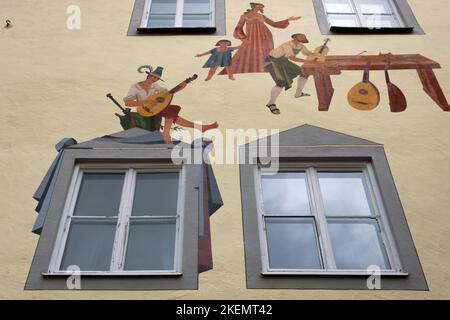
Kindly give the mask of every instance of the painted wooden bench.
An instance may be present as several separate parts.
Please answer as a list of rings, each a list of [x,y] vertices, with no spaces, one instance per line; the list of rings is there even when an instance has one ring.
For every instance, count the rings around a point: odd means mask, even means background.
[[[347,71],[364,70],[368,61],[372,61],[371,70],[385,70],[385,55],[364,55],[354,56],[337,55],[333,56],[327,56],[325,62],[306,61],[303,65],[303,71],[306,75],[314,77],[315,85],[319,102],[318,111],[328,111],[331,103],[334,92],[331,75],[340,75],[342,71]],[[390,65],[389,70],[408,70],[415,69],[423,85],[424,90],[435,102],[444,111],[450,111],[450,106],[445,96],[433,70],[441,68],[440,64],[419,54],[406,54],[404,55],[389,55]]]

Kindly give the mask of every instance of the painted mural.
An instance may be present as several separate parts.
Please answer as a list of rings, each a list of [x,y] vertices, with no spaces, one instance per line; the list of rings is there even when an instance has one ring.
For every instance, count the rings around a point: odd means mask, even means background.
[[[274,42],[273,37],[268,25],[275,28],[287,28],[291,21],[299,20],[301,16],[292,16],[284,20],[278,21],[273,21],[263,14],[264,10],[265,4],[252,2],[249,9],[241,16],[234,30],[233,37],[240,40],[246,45],[233,56],[231,67],[234,73],[245,73],[266,72],[263,63],[267,57],[269,52],[274,48]],[[223,70],[220,74],[225,74],[227,70]]]
[[[182,108],[178,105],[171,104],[175,94],[185,88],[187,84],[197,79],[197,74],[183,81],[173,88],[169,90],[157,83],[162,80],[163,67],[158,66],[155,69],[148,65],[143,65],[138,68],[138,73],[146,73],[146,79],[130,86],[127,96],[123,98],[126,107],[137,107],[137,114],[125,110],[125,114],[121,122],[122,126],[127,125],[131,127],[140,127],[148,130],[149,128],[158,129],[158,122],[160,123],[159,117],[163,117],[165,121],[162,134],[165,142],[170,144],[172,141],[170,130],[173,124],[188,128],[194,128],[203,132],[219,127],[217,122],[205,125],[196,125],[191,121],[180,116],[179,114]],[[146,118],[152,119],[153,123],[149,122]]]
[[[150,280],[155,282],[155,288],[159,284],[157,282],[164,278],[185,279],[192,276],[187,272],[192,263],[186,263],[179,256],[190,257],[198,266],[198,272],[203,272],[213,268],[213,260],[212,260],[211,228],[210,228],[210,216],[223,206],[222,197],[211,165],[207,158],[209,152],[211,152],[215,146],[212,140],[198,139],[200,143],[188,143],[181,142],[178,146],[190,151],[198,149],[203,153],[199,164],[195,163],[196,167],[191,167],[187,169],[192,170],[188,175],[183,172],[183,176],[177,174],[176,184],[168,182],[167,186],[163,184],[166,178],[149,179],[142,184],[142,196],[146,203],[146,206],[151,207],[154,220],[174,220],[177,225],[173,224],[177,243],[174,249],[174,261],[169,261],[167,264],[175,265],[176,261],[180,266],[181,272],[173,268],[175,272],[168,268],[162,270],[156,269],[127,269],[125,265],[126,260],[116,259],[122,255],[125,259],[128,248],[126,240],[132,238],[129,235],[132,234],[130,214],[134,218],[134,195],[137,194],[138,188],[136,183],[139,177],[138,174],[142,174],[143,180],[150,176],[170,173],[165,171],[171,171],[170,174],[175,174],[174,170],[166,170],[166,162],[169,160],[169,153],[175,146],[167,146],[166,144],[173,144],[172,135],[173,131],[183,130],[184,128],[191,128],[203,133],[220,127],[217,121],[206,124],[195,124],[192,117],[186,118],[181,115],[184,107],[176,103],[178,93],[192,86],[198,85],[200,81],[207,90],[202,90],[205,94],[219,93],[218,99],[202,103],[215,112],[221,107],[220,94],[228,95],[224,110],[220,110],[222,114],[234,112],[233,116],[228,119],[230,123],[238,117],[246,118],[245,121],[237,121],[232,123],[236,127],[243,122],[245,126],[253,127],[256,129],[267,124],[269,129],[275,129],[279,123],[275,121],[271,123],[264,120],[274,120],[276,117],[281,117],[284,107],[281,105],[283,95],[289,95],[290,99],[306,106],[314,102],[317,96],[318,111],[329,111],[335,94],[333,80],[343,79],[346,76],[342,72],[353,72],[358,78],[355,84],[350,84],[347,92],[345,87],[346,99],[345,102],[349,111],[367,113],[378,108],[385,108],[385,111],[398,114],[408,110],[408,100],[401,88],[402,84],[396,82],[394,71],[412,70],[416,72],[423,86],[425,92],[444,111],[450,111],[450,106],[433,70],[441,68],[439,63],[419,54],[380,53],[377,54],[368,54],[364,51],[356,55],[356,51],[352,55],[339,55],[337,46],[331,50],[332,38],[318,39],[313,45],[309,35],[300,32],[302,28],[296,25],[300,25],[301,16],[291,16],[287,18],[272,16],[270,8],[266,8],[264,4],[253,2],[244,5],[249,8],[240,16],[232,17],[234,19],[232,27],[236,27],[230,30],[234,32],[230,34],[228,39],[224,36],[224,39],[219,40],[212,37],[204,36],[204,47],[198,48],[199,53],[188,51],[188,54],[183,57],[178,51],[173,57],[178,60],[179,58],[185,64],[180,66],[180,64],[174,64],[173,68],[179,68],[179,71],[185,72],[183,67],[189,67],[193,60],[203,63],[201,70],[199,66],[198,75],[192,72],[188,78],[182,80],[171,89],[165,86],[165,80],[167,79],[163,65],[168,66],[168,64],[162,64],[163,66],[154,65],[154,61],[148,62],[153,65],[142,65],[138,67],[139,62],[129,67],[141,81],[133,83],[131,81],[123,86],[123,93],[116,99],[109,93],[106,96],[122,113],[115,113],[123,129],[140,128],[148,131],[132,130],[126,133],[121,132],[100,137],[97,137],[84,143],[78,143],[72,138],[62,140],[56,146],[58,154],[33,197],[39,202],[36,210],[38,213],[38,217],[32,231],[41,235],[45,220],[52,221],[53,226],[48,227],[59,233],[51,234],[48,232],[38,246],[39,249],[42,244],[48,246],[49,241],[45,240],[55,236],[57,240],[61,237],[65,240],[60,242],[56,241],[58,250],[55,251],[63,259],[69,241],[70,230],[73,217],[84,223],[89,217],[95,224],[103,227],[101,219],[109,220],[105,224],[107,227],[117,225],[116,228],[118,231],[111,232],[113,241],[111,241],[113,250],[111,266],[109,267],[109,260],[106,267],[86,274],[88,284],[90,280],[92,283],[96,283],[99,274],[106,274],[106,279],[125,275],[127,281],[118,280],[127,283],[130,281],[138,282],[143,279],[142,275],[148,276],[145,272],[152,272],[151,277],[160,279],[158,281]],[[357,146],[363,140],[307,125],[303,129],[295,129],[289,132],[288,136],[296,138],[300,136],[314,137],[313,141],[305,139],[296,144],[294,142],[295,139],[285,139],[287,135],[280,140],[281,134],[276,134],[279,144],[272,143],[273,140],[268,140],[268,136],[256,141],[258,146],[274,148],[286,146],[293,150],[294,147],[312,149],[312,147],[323,147],[322,150],[319,148],[320,153],[330,150],[329,146],[340,147]],[[108,182],[109,178],[112,182],[115,178],[108,177],[109,174],[112,176],[123,176],[123,183],[119,189],[119,198],[99,193],[99,194],[89,194],[89,202],[99,202],[106,199],[118,200],[119,211],[114,210],[114,216],[103,217],[76,215],[74,211],[80,202],[78,199],[81,198],[81,191],[84,182],[95,174],[101,177],[97,179],[100,181],[102,186],[105,181]],[[361,180],[365,188],[369,186],[371,191],[363,195],[369,199],[371,194],[380,193],[375,202],[384,202],[384,193],[390,193],[397,197],[397,194],[391,190],[395,191],[392,180],[389,175],[383,177],[383,179],[378,179],[380,174],[369,168],[367,170],[357,166],[356,171],[361,171],[356,173],[366,174],[366,171],[369,172],[367,180],[371,183],[366,187],[365,182],[360,179],[352,179]],[[245,82],[239,80],[244,80],[247,76],[250,79],[266,79],[271,82],[266,84],[265,87],[258,88],[258,97],[263,97],[259,105],[248,104],[250,111],[244,110],[246,113],[242,112],[239,109],[247,109],[247,100],[240,102],[237,100],[243,96],[242,92],[255,88],[257,85],[249,85],[249,88],[244,87],[244,90],[229,91],[226,88],[236,89],[236,86],[242,86]],[[49,251],[44,255],[40,254],[40,251],[35,256],[39,264],[30,274],[38,276],[46,280],[63,279],[64,271],[71,271],[69,268],[63,268],[64,265],[61,263],[58,265],[57,261],[49,264],[58,266],[52,275],[53,269],[50,268],[47,269],[40,267],[41,262],[48,258],[48,260],[55,259],[50,257]],[[318,170],[310,168],[308,175],[304,169],[301,169],[302,172],[287,172],[300,174],[305,177],[303,180],[309,183],[312,176],[316,182],[313,183],[318,184],[314,188],[307,186],[306,197],[308,197],[308,190],[311,189],[318,198],[325,197],[325,189],[320,185],[322,182],[318,180],[321,173],[327,173],[322,171],[340,171],[336,169],[328,170],[327,167],[320,166]],[[284,189],[278,186],[267,188],[257,185],[257,189],[251,188],[251,197],[246,196],[245,187],[249,187],[242,184],[242,190],[240,197],[244,201],[253,200],[253,193],[257,191],[265,198],[268,189],[278,189],[272,192],[277,198],[278,194],[288,194]],[[405,278],[407,269],[394,268],[394,263],[390,263],[390,257],[381,262],[386,262],[382,272]],[[155,216],[160,211],[158,207],[153,215],[153,206],[159,203],[171,203],[175,205],[170,216]],[[101,168],[97,174],[96,169],[87,174],[83,173],[85,163],[88,163],[87,159],[95,159],[95,168],[100,168],[100,162],[108,162],[107,170]],[[195,227],[195,242],[181,242],[179,234],[189,234],[184,231],[185,226]],[[146,156],[151,153],[156,155],[154,159],[158,161],[158,165],[150,170],[140,170],[141,166],[135,163],[152,162],[145,159],[150,159],[150,155]],[[230,190],[233,189],[233,183],[228,183],[235,177],[231,171],[224,171],[220,174],[221,179],[224,179],[224,183]],[[235,291],[240,295],[241,287],[236,287],[238,289],[234,290],[234,283],[227,284],[228,288],[217,293],[218,298]],[[272,272],[272,270],[280,270],[267,259],[261,263],[255,264],[259,269],[263,263],[263,267]],[[61,184],[58,179],[63,179],[69,182],[69,172],[76,172],[70,186],[59,188]],[[317,268],[323,268],[318,271],[329,271],[328,266],[330,263],[321,263],[321,252],[318,251]],[[386,86],[389,105],[382,106],[382,95],[379,88]],[[74,154],[70,168],[63,163],[65,151]],[[274,38],[273,34],[274,28],[285,29],[290,32],[282,37]],[[158,194],[148,187],[149,184],[156,185],[155,189],[160,187],[161,195],[165,191],[166,198],[157,198]],[[374,72],[383,72],[384,78],[378,84],[373,81]],[[259,179],[252,181],[253,184],[255,181],[262,185],[265,182],[266,172],[259,173],[257,177]],[[267,159],[274,157],[272,150],[267,150],[267,154],[261,155],[258,150],[257,159],[265,157]],[[59,198],[63,192],[58,190],[71,190],[64,196],[68,199],[66,208],[62,208],[65,200]],[[57,211],[59,205],[61,208],[61,213],[67,216],[49,215],[50,218],[47,218],[47,212]],[[222,79],[229,87],[212,87],[215,81],[220,82]],[[249,166],[242,166],[245,170],[240,170],[241,182],[252,176],[242,174]],[[198,254],[198,256],[189,255],[190,251],[184,249],[191,247],[195,243],[197,251],[192,251]],[[318,234],[320,236],[319,228],[314,229],[316,221],[312,218],[314,240]],[[122,165],[129,162],[132,162],[130,173],[123,173],[125,166]],[[120,171],[109,164],[117,159],[120,160]],[[354,171],[350,166],[342,166],[343,174],[354,173],[349,171]],[[396,197],[394,205],[390,204],[389,210],[392,208],[401,207],[400,201]],[[416,146],[419,143],[404,143],[404,145],[409,145],[408,149],[405,149],[411,153],[414,151],[411,146]],[[235,208],[247,210],[245,207],[234,206],[232,200],[228,211],[233,211]],[[189,220],[184,224],[179,223],[184,216],[194,218],[192,223]],[[57,229],[54,216],[61,219],[61,230]],[[166,238],[154,232],[159,242],[168,242]],[[384,180],[379,183],[381,188],[388,185],[387,191],[378,192],[378,180]],[[227,239],[231,239],[233,231],[230,228],[225,230]],[[428,149],[424,149],[427,153],[434,146],[425,144],[432,140],[422,140]],[[365,139],[361,146],[372,146],[374,143]],[[12,28],[15,25],[8,19],[4,28]],[[116,72],[121,70],[122,65],[117,65],[117,69],[108,70],[104,72]],[[224,249],[234,248],[235,243],[226,243]],[[344,136],[342,142],[334,143],[338,135]],[[207,294],[215,289],[214,283],[205,291]],[[142,244],[138,249],[145,252],[147,243]],[[268,276],[257,270],[257,276],[263,278]],[[397,255],[395,243],[392,245],[393,256]],[[163,247],[164,253],[168,257],[172,252]],[[336,151],[337,153],[333,155],[332,152],[326,155],[329,157],[335,157],[342,148]],[[177,194],[173,194],[174,189],[177,193],[179,189],[184,192],[177,198]],[[383,167],[387,167],[387,159],[381,159]],[[143,222],[148,216],[140,216],[138,222]],[[184,198],[189,199],[195,193],[194,201],[184,201]],[[248,243],[237,243],[246,250]],[[279,278],[286,277],[275,274],[268,277]],[[365,124],[358,124],[356,129],[359,130],[364,127]],[[154,199],[144,197],[153,192]],[[315,92],[308,91],[307,85],[310,85],[311,91],[314,85]],[[245,150],[253,148],[253,144],[246,145]],[[372,167],[378,170],[379,165],[375,162]],[[233,276],[240,281],[242,280],[239,274]],[[178,206],[176,201],[182,200],[185,202]],[[261,235],[250,230],[255,234],[250,237],[258,237]],[[121,273],[115,271],[132,271],[132,273]],[[117,60],[122,61],[123,55],[117,56]],[[161,163],[162,172],[156,172]],[[229,194],[231,201],[236,192]],[[292,121],[303,121],[304,119],[296,119],[293,117]],[[429,187],[431,184],[428,180],[424,187]],[[158,59],[158,54],[149,52],[155,56],[153,58]],[[109,156],[109,150],[112,150],[110,160],[105,155]],[[11,30],[13,32],[21,26],[18,25]],[[182,215],[179,211],[184,211],[190,214]],[[347,272],[345,268],[341,268],[337,271]],[[354,158],[356,153],[354,151],[349,157]],[[229,101],[235,105],[230,108],[228,104]],[[356,275],[362,279],[362,271]],[[140,290],[144,290],[141,284],[137,286]],[[82,159],[81,164],[73,159]],[[202,98],[194,95],[198,102]],[[77,83],[74,81],[67,81],[68,84]],[[380,232],[380,239],[386,235]],[[89,72],[93,72],[92,64],[89,69]],[[88,267],[81,270],[90,272]],[[196,39],[188,44],[196,44]],[[244,217],[244,230],[247,217]],[[394,260],[401,260],[402,257],[396,257]],[[401,231],[408,236],[410,235],[404,230]],[[190,209],[191,202],[195,211]],[[252,287],[246,282],[247,289]],[[132,150],[138,150],[134,156]],[[409,247],[414,251],[413,243]],[[80,251],[86,246],[80,245]],[[432,182],[433,176],[427,178]],[[166,180],[176,181],[170,177]],[[220,227],[226,224],[223,223],[217,225]],[[102,234],[98,238],[103,241]],[[166,49],[165,45],[161,45],[161,48]],[[48,57],[49,62],[54,56]],[[12,85],[15,85],[17,81],[11,82]],[[266,118],[260,117],[261,112]],[[185,45],[185,48],[190,48],[190,45]],[[113,55],[110,60],[116,60]],[[55,74],[46,75],[49,78]],[[264,211],[257,208],[254,211]],[[61,78],[55,76],[55,79],[60,80]],[[413,114],[415,121],[418,117]],[[277,20],[278,18],[285,18],[284,20]],[[408,174],[410,170],[403,170]],[[257,232],[264,232],[263,228]],[[330,261],[334,265],[334,258]],[[42,99],[45,104],[48,100]],[[286,117],[282,120],[291,120]],[[404,158],[398,157],[401,162]],[[380,241],[376,244],[385,244]],[[61,67],[54,69],[60,71]],[[273,246],[275,248],[280,245],[277,244]],[[103,74],[98,78],[103,79]],[[382,120],[374,125],[379,125]],[[259,168],[259,163],[254,167]],[[277,170],[283,170],[283,166]],[[233,253],[222,251],[227,254]],[[87,157],[86,154],[94,156]],[[287,170],[287,171],[298,171],[298,170]],[[129,211],[126,216],[124,212]],[[199,219],[194,216],[198,214]],[[391,271],[402,271],[397,273]],[[85,48],[78,44],[78,47]],[[387,136],[388,138],[396,133]],[[53,203],[59,202],[56,206]],[[340,115],[340,119],[345,119]],[[142,168],[147,168],[147,166],[142,166]],[[183,184],[187,186],[179,187]],[[103,188],[98,188],[101,192]],[[171,199],[176,201],[166,201]],[[322,198],[319,202],[324,202]],[[74,213],[69,213],[69,211],[74,211]],[[128,221],[127,223],[122,223],[123,221]],[[111,189],[116,188],[112,185]],[[223,284],[225,281],[220,279]],[[20,21],[15,18],[14,21]],[[122,159],[117,156],[118,153]],[[312,158],[314,154],[309,155]],[[90,171],[90,165],[87,171]],[[264,210],[270,213],[270,210]],[[283,270],[289,271],[289,268]],[[92,42],[91,38],[87,39]],[[140,47],[132,47],[131,49]],[[231,228],[235,227],[231,224]],[[329,252],[331,256],[333,252]],[[35,285],[33,282],[31,287]],[[126,207],[126,210],[121,209]],[[121,265],[117,268],[116,265]],[[110,201],[103,201],[109,203]],[[228,158],[228,154],[225,155]]]
[[[363,80],[350,89],[347,98],[349,105],[357,110],[366,111],[372,110],[378,107],[381,99],[380,92],[374,83],[369,80],[372,63],[370,59],[366,64],[364,68]],[[394,55],[390,54],[384,55],[380,53],[380,57],[384,57],[384,70],[388,93],[390,108],[391,112],[402,112],[406,110],[407,106],[406,98],[401,89],[390,81],[389,70],[391,65],[390,58]]]
[[[430,59],[419,54],[380,54],[376,55],[327,55],[323,62],[309,60],[304,63],[301,68],[305,76],[313,76],[319,105],[318,106],[318,111],[328,111],[330,107],[334,92],[331,76],[341,75],[343,71],[363,71],[363,80],[352,88],[347,95],[347,99],[350,106],[358,110],[365,111],[373,110],[379,106],[380,100],[380,94],[376,84],[369,81],[370,73],[374,71],[384,71],[388,90],[390,109],[391,112],[402,112],[406,110],[407,106],[406,98],[399,88],[390,81],[389,70],[416,70],[424,90],[443,111],[450,111],[450,107],[434,72],[434,69],[441,68],[440,64]]]
[[[215,74],[218,68],[221,67],[225,68],[225,70],[230,80],[235,80],[232,65],[232,53],[244,47],[247,42],[244,40],[241,45],[233,47],[231,41],[224,39],[218,41],[215,46],[217,47],[205,52],[197,54],[195,57],[202,57],[207,55],[211,55],[210,56],[202,68],[208,68],[209,70],[208,74],[205,81],[210,81]]]
[[[301,67],[297,64],[293,62],[301,63],[306,61],[306,59],[299,58],[296,56],[300,53],[307,57],[312,56],[314,53],[306,48],[305,44],[309,42],[306,35],[299,33],[291,36],[292,40],[286,42],[269,52],[268,57],[266,57],[265,63],[266,69],[270,74],[275,83],[274,87],[271,90],[270,99],[266,105],[273,114],[279,115],[280,111],[276,104],[277,99],[283,90],[289,90],[292,86],[295,79],[297,80],[296,90],[294,96],[296,98],[300,98],[310,96],[310,94],[303,92],[303,90],[307,82],[308,78],[304,73]]]
[[[303,92],[309,78],[313,78],[317,96],[319,111],[328,111],[334,94],[334,90],[331,76],[341,75],[342,71],[362,71],[362,81],[353,86],[346,95],[349,106],[356,110],[367,111],[373,110],[379,106],[381,100],[379,88],[369,79],[372,71],[384,71],[389,99],[390,112],[398,113],[407,110],[407,100],[401,89],[390,80],[389,70],[416,70],[426,93],[445,111],[450,111],[450,107],[435,75],[433,69],[440,68],[439,64],[419,54],[392,54],[364,55],[366,51],[353,55],[330,55],[329,38],[324,39],[324,43],[311,51],[307,46],[309,39],[304,33],[293,33],[290,39],[275,42],[280,44],[275,46],[273,36],[269,27],[288,29],[290,22],[299,20],[301,16],[293,16],[280,21],[271,20],[264,13],[265,4],[251,2],[250,7],[239,19],[233,33],[234,38],[242,42],[234,46],[231,40],[225,39],[219,40],[212,49],[195,55],[195,59],[209,56],[203,66],[207,70],[205,81],[211,81],[220,67],[222,69],[217,75],[227,75],[229,80],[236,80],[235,74],[252,73],[264,73],[270,76],[274,83],[273,88],[267,88],[268,100],[265,106],[272,115],[281,115],[281,110],[276,101],[284,91],[292,91],[295,99],[311,97],[311,93]],[[161,86],[163,68],[145,65],[138,68],[138,72],[147,74],[146,79],[131,86],[127,95],[123,100],[127,108],[123,108],[111,95],[107,95],[123,111],[122,115],[117,114],[124,129],[138,127],[151,131],[162,130],[164,139],[168,143],[172,142],[170,131],[185,128],[194,128],[193,122],[180,116],[181,107],[172,103],[175,94],[186,87],[191,82],[197,79],[197,75],[188,78],[175,87],[169,90]],[[197,127],[202,132],[218,127],[218,122]],[[165,119],[164,127],[161,124],[161,118]]]

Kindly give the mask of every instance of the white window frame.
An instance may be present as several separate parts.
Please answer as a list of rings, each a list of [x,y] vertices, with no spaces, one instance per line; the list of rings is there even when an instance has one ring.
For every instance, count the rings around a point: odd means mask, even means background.
[[[359,24],[356,28],[369,28],[364,17],[365,16],[370,16],[370,14],[363,14],[360,9],[359,0],[347,0],[350,4],[352,8],[353,12]],[[382,16],[394,16],[399,23],[400,28],[406,27],[406,25],[400,11],[397,6],[394,0],[386,0],[390,6],[392,14],[375,14]],[[335,26],[332,25],[328,16],[329,14],[338,15],[348,15],[349,13],[332,12],[328,12],[326,8],[326,0],[322,0],[323,5],[327,18],[328,23],[330,27]],[[391,28],[389,27],[374,27],[377,28]],[[351,28],[353,27],[348,27]]]
[[[267,169],[255,166],[255,179],[258,220],[258,224],[260,243],[260,248],[262,263],[262,274],[273,275],[352,275],[359,276],[368,274],[367,270],[349,270],[337,269],[328,230],[328,226],[327,222],[317,174],[318,170],[330,172],[346,172],[359,171],[363,172],[368,188],[374,211],[371,218],[376,220],[380,229],[381,239],[384,245],[391,269],[387,270],[380,270],[380,273],[385,276],[404,276],[408,274],[403,270],[382,200],[380,191],[376,182],[376,177],[372,165],[367,162],[330,163],[328,162],[304,163],[281,164],[279,172],[304,172],[306,176],[308,195],[310,201],[311,215],[289,215],[289,217],[296,218],[312,218],[314,219],[321,264],[323,269],[276,269],[270,268],[269,261],[267,237],[265,222],[265,217],[281,217],[278,215],[269,215],[264,213],[262,193],[262,174],[267,173]],[[340,215],[339,218],[346,218]],[[357,216],[351,216],[353,219]]]
[[[114,239],[113,250],[111,258],[110,271],[97,271],[81,270],[79,275],[108,276],[177,275],[182,275],[182,258],[183,252],[182,248],[184,213],[185,183],[185,169],[181,167],[177,168],[173,166],[143,165],[134,165],[126,164],[124,165],[89,164],[85,165],[76,165],[72,177],[63,213],[59,227],[48,271],[42,275],[72,275],[74,271],[64,270],[60,270],[63,256],[78,195],[84,171],[85,173],[125,173],[124,181],[117,220],[116,233]],[[155,220],[159,219],[164,220],[176,219],[176,229],[174,255],[174,270],[123,270],[126,253],[126,249],[128,237],[129,225],[132,220],[141,220],[143,219],[148,220],[152,219]],[[138,173],[146,173],[148,172],[156,173],[169,172],[178,172],[179,175],[177,211],[175,216],[141,216],[131,218],[136,179]],[[111,217],[97,217],[104,220]],[[94,220],[96,217],[88,217]],[[78,220],[84,217],[77,217]]]
[[[183,24],[184,6],[184,0],[177,0],[175,19],[175,23],[173,27],[166,27],[169,28],[183,28]],[[148,21],[150,17],[150,11],[152,3],[152,0],[146,0],[145,3],[140,26],[142,28],[148,28]],[[209,22],[209,27],[215,27],[215,0],[210,0],[210,12],[208,13],[210,17]],[[184,27],[185,28],[199,28],[197,27]]]

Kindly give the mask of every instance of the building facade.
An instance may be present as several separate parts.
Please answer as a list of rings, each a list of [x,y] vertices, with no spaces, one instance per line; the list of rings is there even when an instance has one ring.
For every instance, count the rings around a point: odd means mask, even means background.
[[[449,50],[445,40],[450,30],[445,14],[450,8],[448,1],[386,0],[264,0],[264,18],[243,16],[251,6],[246,2],[232,0],[124,1],[5,1],[0,2],[1,18],[10,20],[9,27],[1,28],[0,91],[4,123],[1,129],[2,220],[1,227],[2,298],[171,299],[332,299],[449,298],[450,228],[448,192],[450,132],[448,124]],[[112,157],[115,168],[125,171],[125,183],[137,182],[139,170],[163,170],[168,182],[174,169],[153,159],[171,159],[178,139],[187,147],[199,138],[198,131],[189,127],[190,120],[213,126],[204,135],[214,142],[208,152],[214,163],[185,170],[183,179],[190,178],[185,185],[188,216],[175,214],[164,217],[167,229],[174,223],[187,233],[174,233],[175,243],[184,247],[183,255],[160,256],[159,274],[146,274],[145,281],[137,281],[134,274],[81,275],[81,291],[65,288],[65,274],[55,275],[64,265],[63,252],[55,259],[51,257],[65,230],[59,230],[63,209],[68,200],[71,179],[86,164],[96,167]],[[175,93],[172,104],[182,106],[171,132],[174,144],[166,143],[164,135],[146,139],[148,130],[126,128],[136,126],[113,114],[122,112],[105,95],[110,92],[120,104],[129,106],[130,85],[146,78],[135,69],[148,65],[149,74],[165,80],[157,83],[170,89],[197,73],[199,77]],[[49,200],[50,215],[35,215],[36,202],[32,198],[56,155],[54,144],[71,136],[81,143],[66,139],[65,153],[82,162],[65,163],[65,184],[57,179],[60,200]],[[310,50],[327,51],[328,60],[305,62],[299,78],[279,75],[287,65],[281,58],[304,52],[301,41],[289,49],[279,47],[303,33],[310,42],[303,44]],[[264,168],[269,156],[257,156],[252,166],[239,160],[255,141],[266,141],[265,136],[278,138],[269,143],[277,151],[278,176],[258,174],[255,168]],[[378,102],[351,100],[349,91],[364,75],[369,75]],[[368,212],[327,213],[337,202],[328,196],[350,186],[335,181],[361,181],[348,200],[341,193],[338,208],[362,208]],[[380,291],[366,286],[368,261],[381,266]],[[352,238],[343,236],[348,225],[358,229],[366,246],[351,248]],[[406,98],[407,106],[398,91],[386,84],[384,69]],[[340,253],[347,249],[359,252],[357,262]],[[124,270],[114,258],[103,263],[114,266],[110,271]],[[118,248],[113,256],[127,262],[126,254]],[[143,137],[121,146],[117,139]],[[85,203],[102,207],[87,194]],[[139,222],[151,224],[152,217],[144,215]],[[234,47],[232,61],[226,61],[229,48]],[[131,212],[116,219],[133,219]],[[284,206],[291,199],[304,202]],[[29,231],[36,230],[42,227],[41,237]],[[232,45],[220,45],[220,40],[229,40]],[[294,189],[284,182],[296,180]],[[124,235],[128,231],[118,228],[115,233]],[[303,255],[295,257],[297,244]],[[294,251],[279,251],[285,245]],[[217,75],[208,74],[216,65]],[[114,192],[114,181],[106,184]],[[220,70],[229,66],[233,73]]]

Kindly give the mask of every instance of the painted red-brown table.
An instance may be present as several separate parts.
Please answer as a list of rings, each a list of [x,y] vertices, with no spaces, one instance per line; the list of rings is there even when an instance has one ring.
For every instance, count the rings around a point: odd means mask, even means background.
[[[303,71],[306,75],[315,77],[314,78],[319,104],[319,111],[328,111],[330,106],[334,91],[330,75],[340,75],[341,71],[354,70],[364,70],[368,60],[372,62],[371,70],[385,70],[385,55],[371,55],[345,56],[341,56],[327,56],[325,62],[308,61],[303,64]],[[450,106],[445,96],[433,70],[441,68],[440,64],[416,53],[411,55],[389,55],[390,65],[390,70],[402,70],[415,69],[423,85],[424,91],[445,111],[450,111]]]

